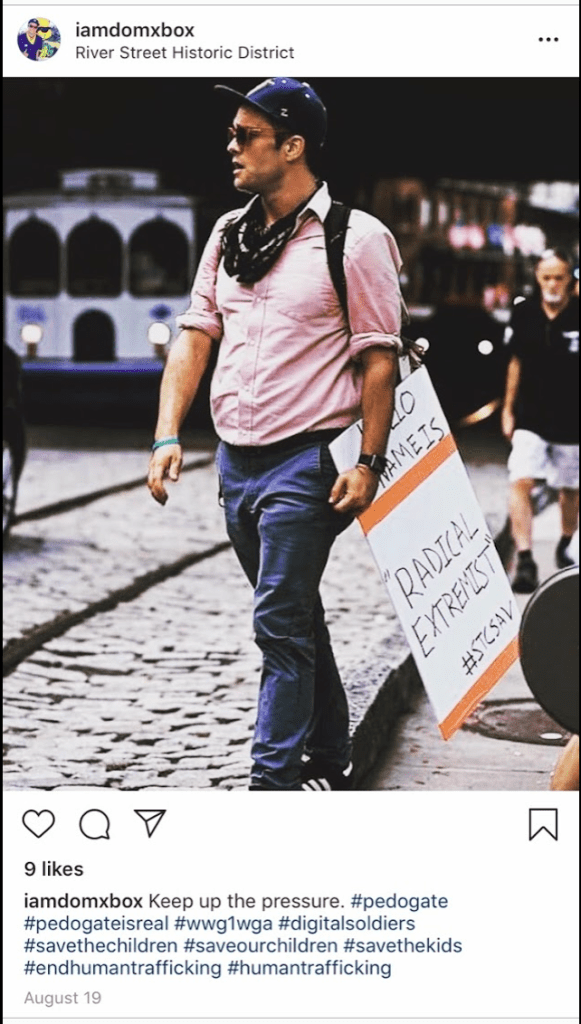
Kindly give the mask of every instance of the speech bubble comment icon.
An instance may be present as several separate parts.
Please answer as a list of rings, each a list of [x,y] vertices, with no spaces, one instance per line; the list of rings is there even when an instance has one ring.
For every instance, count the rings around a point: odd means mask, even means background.
[[[85,837],[92,840],[105,839],[109,840],[110,821],[107,815],[99,809],[90,809],[81,816],[79,823],[80,830]]]
[[[49,810],[46,809],[39,812],[35,810],[29,810],[24,813],[22,820],[24,825],[35,837],[40,838],[54,826],[55,820],[54,814]]]

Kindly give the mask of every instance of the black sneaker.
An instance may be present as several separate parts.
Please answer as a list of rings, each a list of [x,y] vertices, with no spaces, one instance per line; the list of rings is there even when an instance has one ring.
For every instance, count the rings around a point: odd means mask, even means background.
[[[539,581],[538,576],[538,569],[536,564],[531,557],[524,559],[519,559],[515,576],[512,584],[512,588],[515,593],[525,594],[529,594],[534,592],[538,586]]]
[[[560,569],[566,568],[575,564],[574,560],[567,554],[567,550],[572,538],[564,538],[559,543],[555,552],[555,560],[557,568]]]
[[[302,790],[309,791],[346,791],[351,789],[353,784],[353,767],[351,763],[344,769],[328,766],[323,762],[313,759],[306,762],[302,769]]]

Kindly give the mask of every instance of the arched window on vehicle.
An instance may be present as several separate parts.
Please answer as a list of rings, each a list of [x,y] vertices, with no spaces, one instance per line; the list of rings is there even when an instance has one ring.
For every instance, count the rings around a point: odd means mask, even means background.
[[[110,316],[99,310],[88,310],[80,315],[74,323],[73,332],[73,360],[79,362],[109,362],[115,360],[115,335],[114,326]]]
[[[94,217],[76,226],[70,234],[67,245],[68,291],[70,295],[81,297],[103,297],[118,296],[122,289],[122,241],[118,232],[109,224]]]
[[[183,231],[174,224],[160,217],[142,225],[131,236],[129,247],[129,288],[132,295],[147,297],[164,297],[184,295],[188,290],[189,261],[188,256],[188,240]]]
[[[12,295],[19,297],[41,297],[56,296],[59,290],[60,248],[58,235],[51,225],[36,218],[31,218],[18,226],[10,238],[8,252],[9,290]]]

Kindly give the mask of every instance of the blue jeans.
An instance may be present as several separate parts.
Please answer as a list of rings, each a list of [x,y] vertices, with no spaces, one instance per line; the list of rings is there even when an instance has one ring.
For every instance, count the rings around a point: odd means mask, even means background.
[[[337,472],[325,442],[299,441],[287,450],[238,448],[221,442],[216,456],[225,508],[227,531],[240,562],[254,590],[254,627],[256,643],[262,651],[263,663],[252,755],[251,785],[261,788],[299,790],[302,753],[321,759],[333,767],[343,768],[349,763],[350,749],[348,711],[346,697],[335,662],[318,587],[334,540],[352,520],[335,512],[327,500]]]

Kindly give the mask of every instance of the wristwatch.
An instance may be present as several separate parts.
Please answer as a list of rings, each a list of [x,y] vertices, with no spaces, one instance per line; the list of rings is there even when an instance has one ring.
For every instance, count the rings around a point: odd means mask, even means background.
[[[361,453],[358,459],[358,465],[366,466],[374,472],[377,476],[381,476],[385,472],[386,466],[386,459],[383,455]]]

